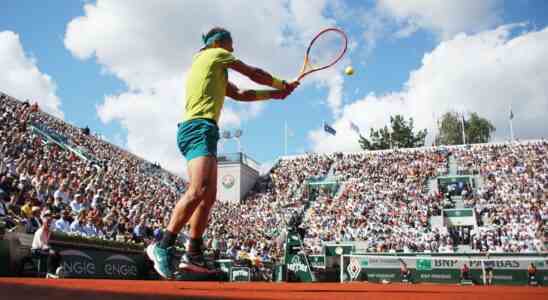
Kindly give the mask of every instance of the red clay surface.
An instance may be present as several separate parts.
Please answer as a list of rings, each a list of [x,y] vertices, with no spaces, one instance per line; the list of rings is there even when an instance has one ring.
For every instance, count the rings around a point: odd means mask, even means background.
[[[331,299],[434,299],[438,300],[453,299],[477,299],[488,300],[521,299],[527,300],[538,299],[548,300],[548,288],[535,287],[493,286],[469,286],[426,284],[411,285],[393,284],[386,285],[362,283],[236,283],[212,282],[150,281],[98,280],[74,279],[64,279],[56,280],[36,278],[0,278],[0,299],[10,300],[29,299],[35,300],[44,299],[66,300],[145,299],[154,299],[158,300],[171,299],[312,299],[316,300]]]

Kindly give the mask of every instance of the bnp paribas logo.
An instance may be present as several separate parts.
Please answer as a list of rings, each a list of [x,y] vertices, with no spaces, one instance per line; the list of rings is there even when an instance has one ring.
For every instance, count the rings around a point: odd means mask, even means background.
[[[417,270],[422,271],[428,271],[432,270],[432,260],[430,259],[418,259],[416,263],[416,266]]]

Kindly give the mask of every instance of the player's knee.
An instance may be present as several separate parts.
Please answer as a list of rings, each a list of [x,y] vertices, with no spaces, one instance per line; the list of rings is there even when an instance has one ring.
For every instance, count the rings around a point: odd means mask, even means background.
[[[207,184],[203,183],[203,184],[196,186],[190,186],[187,192],[189,201],[192,202],[198,201],[203,198],[206,194],[207,188]]]

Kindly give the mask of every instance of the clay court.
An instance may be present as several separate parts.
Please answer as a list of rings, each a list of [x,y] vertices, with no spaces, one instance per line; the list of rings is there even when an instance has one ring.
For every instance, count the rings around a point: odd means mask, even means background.
[[[413,285],[391,284],[386,285],[362,283],[341,284],[337,283],[235,283],[209,282],[128,281],[116,280],[85,280],[77,279],[49,280],[38,278],[0,278],[1,299],[11,300],[26,299],[86,300],[91,299],[241,299],[383,299],[479,299],[488,300],[519,299],[548,299],[548,289],[539,287],[490,286],[489,287],[428,284]]]

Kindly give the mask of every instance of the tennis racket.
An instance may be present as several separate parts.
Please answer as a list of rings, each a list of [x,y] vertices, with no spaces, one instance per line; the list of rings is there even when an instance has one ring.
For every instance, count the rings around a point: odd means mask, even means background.
[[[347,50],[348,40],[346,34],[341,30],[337,28],[326,28],[318,33],[311,41],[306,51],[302,68],[301,69],[296,81],[301,81],[306,76],[312,73],[329,68],[337,63],[343,57]]]

